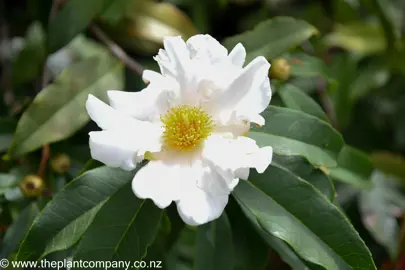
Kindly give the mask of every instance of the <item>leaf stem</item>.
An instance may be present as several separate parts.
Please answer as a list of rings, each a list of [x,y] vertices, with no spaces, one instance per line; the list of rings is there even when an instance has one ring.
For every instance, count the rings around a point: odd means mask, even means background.
[[[99,39],[109,48],[113,55],[114,55],[119,59],[131,70],[140,75],[142,75],[144,69],[142,65],[129,56],[122,48],[106,35],[97,25],[91,23],[90,28],[91,32]]]

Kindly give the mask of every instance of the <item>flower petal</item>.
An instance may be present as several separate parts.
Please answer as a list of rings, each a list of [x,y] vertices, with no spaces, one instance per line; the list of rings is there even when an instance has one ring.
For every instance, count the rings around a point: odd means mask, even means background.
[[[169,59],[174,66],[177,71],[177,76],[178,76],[185,73],[190,63],[190,57],[189,52],[183,39],[179,36],[175,36],[173,37],[165,37],[163,41],[165,50]]]
[[[216,101],[217,103],[217,110],[228,115],[233,111],[237,111],[237,115],[242,115],[246,116],[246,120],[253,121],[257,121],[257,114],[261,113],[269,104],[271,97],[271,91],[268,76],[268,72],[270,65],[264,57],[257,57],[243,69],[241,73],[228,87]]]
[[[192,37],[187,40],[186,44],[190,53],[190,57],[195,60],[196,59],[207,61],[212,64],[219,62],[225,59],[228,53],[227,49],[223,46],[215,39],[209,35],[198,34]]]
[[[133,169],[136,163],[141,161],[147,151],[156,152],[161,150],[161,137],[163,133],[162,127],[158,124],[154,124],[138,120],[128,116],[112,108],[92,95],[89,95],[86,105],[87,110],[90,116],[104,131],[94,132],[90,132],[90,146],[92,157],[111,167],[120,167],[127,170]]]
[[[177,207],[179,214],[185,223],[194,226],[204,224],[218,218],[222,213],[228,201],[230,191],[227,187],[223,185],[224,183],[219,174],[214,170],[200,162],[196,162],[192,166],[189,173],[190,177],[182,179],[182,190],[180,199],[177,203]]]
[[[99,127],[105,130],[116,129],[124,129],[129,126],[136,126],[140,129],[146,128],[151,123],[140,121],[122,113],[111,107],[100,100],[94,96],[90,94],[86,102],[86,108],[89,115],[92,120],[96,122]]]
[[[229,195],[213,196],[201,189],[197,188],[191,190],[177,203],[177,207],[179,214],[183,221],[189,225],[194,226],[201,225],[207,223],[220,217],[224,209],[227,204]]]
[[[133,141],[129,136],[125,136],[124,134],[112,131],[100,131],[96,132],[89,132],[90,137],[89,144],[92,158],[101,162],[111,167],[119,167],[123,169],[128,171],[133,170],[136,166],[136,158],[138,147],[134,145]]]
[[[255,168],[259,173],[263,173],[264,171],[270,164],[272,159],[272,149],[270,146],[259,148],[254,140],[244,136],[240,136],[235,139],[227,138],[217,135],[212,135],[206,140],[202,156],[206,160],[213,166],[220,169],[223,172],[231,173],[234,177],[241,176],[246,177],[248,173],[239,169],[244,168]]]
[[[182,190],[181,185],[181,180],[185,171],[180,164],[173,164],[157,160],[159,161],[151,161],[136,174],[132,182],[132,189],[136,196],[142,199],[152,199],[157,206],[161,208],[165,208],[170,205],[172,201],[179,199]]]
[[[242,67],[245,61],[246,55],[246,51],[244,47],[241,43],[238,43],[229,54],[228,57],[228,58],[233,64],[237,66]]]

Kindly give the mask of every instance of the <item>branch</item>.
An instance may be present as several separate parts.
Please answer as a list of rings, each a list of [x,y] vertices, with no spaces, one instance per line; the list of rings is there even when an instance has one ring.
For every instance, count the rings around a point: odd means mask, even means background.
[[[109,48],[113,55],[114,55],[119,59],[131,70],[140,75],[142,75],[144,69],[142,65],[129,56],[122,48],[107,36],[97,25],[93,24],[90,27],[91,32],[99,39]]]

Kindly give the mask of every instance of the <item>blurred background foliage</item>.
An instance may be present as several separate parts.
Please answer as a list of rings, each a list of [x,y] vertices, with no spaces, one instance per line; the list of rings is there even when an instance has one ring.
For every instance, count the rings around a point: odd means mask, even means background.
[[[339,153],[338,167],[322,169],[336,185],[336,199],[368,246],[379,269],[405,269],[405,259],[405,0],[325,0],[321,1],[287,0],[171,0],[163,1],[141,0],[0,0],[0,153],[0,217],[1,257],[12,257],[36,215],[53,196],[75,177],[85,170],[99,166],[97,162],[91,161],[88,145],[88,132],[97,128],[94,123],[90,123],[83,105],[89,92],[105,100],[105,89],[140,90],[145,86],[139,74],[143,68],[158,70],[157,65],[152,58],[162,46],[162,36],[180,35],[185,39],[198,33],[209,33],[230,49],[241,40],[248,52],[248,60],[263,54],[272,64],[271,72],[273,96],[272,104],[303,111],[329,121],[342,133],[347,146]],[[298,262],[296,266],[275,251],[286,247],[274,240],[274,249],[269,249],[257,235],[246,228],[250,226],[242,221],[232,225],[232,230],[243,236],[234,240],[236,251],[236,269],[305,269]],[[171,223],[163,224],[159,234],[164,235],[173,230],[181,237],[177,240],[171,233],[168,242],[153,244],[171,246],[165,267],[169,269],[190,269],[194,254],[195,230],[171,219]],[[147,258],[157,256],[159,248],[151,248]],[[244,242],[255,243],[255,250],[246,250]],[[66,256],[65,250],[50,254],[56,258]],[[228,215],[238,215],[239,210],[230,208]],[[295,44],[287,52],[284,44]]]

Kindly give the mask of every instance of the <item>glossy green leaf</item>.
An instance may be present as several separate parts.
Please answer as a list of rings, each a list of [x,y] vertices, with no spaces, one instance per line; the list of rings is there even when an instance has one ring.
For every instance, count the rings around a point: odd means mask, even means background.
[[[275,153],[282,155],[301,155],[307,158],[313,164],[319,166],[331,167],[336,166],[336,159],[344,143],[343,139],[339,133],[333,129],[331,125],[311,115],[303,113],[299,111],[278,107],[270,106],[261,114],[266,120],[266,124],[262,127],[253,127],[251,132],[249,132],[249,137],[255,139],[260,146],[272,146]]]
[[[123,82],[123,72],[121,64],[109,58],[104,59],[98,57],[94,57],[82,61],[73,65],[67,69],[57,78],[55,82],[40,92],[29,107],[24,113],[19,121],[12,145],[9,149],[8,154],[13,157],[18,156],[37,149],[45,144],[55,142],[66,138],[85,125],[89,120],[85,107],[85,103],[89,93],[106,100],[106,91],[109,89],[121,89]]]
[[[145,257],[147,248],[152,244],[157,233],[162,211],[150,200],[142,200],[137,198],[134,194],[131,187],[131,182],[123,186],[110,197],[101,208],[96,215],[93,221],[83,236],[74,255],[74,260],[99,261],[140,261]]]
[[[329,174],[334,180],[338,180],[352,185],[359,188],[371,188],[371,183],[369,178],[373,170],[373,166],[368,156],[360,151],[350,146],[346,145],[342,150],[338,158],[338,167],[332,168],[329,169]]]
[[[232,49],[239,42],[243,44],[247,51],[246,62],[249,62],[257,56],[263,56],[268,59],[272,59],[297,46],[318,32],[316,28],[304,21],[295,19],[290,17],[278,17],[264,21],[258,24],[253,30],[225,39],[223,43],[228,49]]]
[[[42,72],[46,54],[45,41],[45,34],[40,23],[36,22],[31,24],[27,31],[23,48],[18,55],[13,61],[12,66],[12,77],[13,85],[16,86],[26,83],[38,77]]]
[[[304,180],[310,183],[325,195],[330,201],[334,201],[336,195],[334,186],[331,181],[323,171],[312,166],[306,158],[299,156],[286,156],[274,155],[273,158],[272,163],[285,169]]]
[[[76,35],[85,30],[92,20],[110,5],[112,1],[110,0],[88,0],[84,1],[80,0],[69,0],[56,15],[56,17],[50,22],[48,31],[49,35],[48,40],[48,48],[51,53],[56,51],[70,42]]]
[[[42,258],[46,256],[51,253],[68,249],[76,244],[90,225],[92,222],[95,216],[98,212],[105,202],[101,202],[101,203],[97,205],[70,223],[53,237],[50,241],[46,243],[45,249],[41,257]]]
[[[8,148],[11,144],[12,140],[12,136],[15,129],[16,124],[15,123],[12,119],[2,118],[0,118],[0,152],[2,152],[8,149]]]
[[[300,89],[290,84],[284,84],[278,91],[278,92],[282,99],[285,105],[289,108],[301,111],[319,118],[325,121],[329,121],[328,117],[319,105],[313,99]]]
[[[18,260],[34,260],[39,258],[53,238],[58,237],[59,233],[73,222],[108,198],[124,185],[133,179],[134,172],[127,172],[122,170],[105,167],[101,167],[87,172],[77,178],[71,182],[48,203],[34,222],[20,247],[17,257]]]
[[[309,269],[301,258],[282,240],[268,233],[261,227],[256,218],[250,210],[244,205],[240,204],[240,206],[243,212],[250,221],[254,228],[266,243],[270,247],[278,253],[281,259],[285,262],[294,270],[309,270]]]
[[[7,231],[2,240],[2,245],[0,253],[0,258],[7,258],[13,252],[18,248],[18,246],[23,239],[28,230],[39,211],[38,207],[36,203],[31,203],[19,214],[17,219],[11,224]]]
[[[340,24],[335,26],[335,31],[329,34],[325,37],[325,41],[328,46],[335,47],[339,47],[358,54],[364,56],[372,54],[380,53],[384,51],[386,46],[384,37],[384,33],[380,25],[373,23],[357,22],[353,22],[349,24]]]
[[[232,228],[232,238],[235,261],[235,265],[234,269],[237,270],[253,269],[258,270],[265,270],[269,260],[269,251],[266,243],[254,229],[249,220],[245,218],[243,213],[237,203],[231,197],[226,208],[226,213]]]
[[[310,184],[296,176],[287,170],[273,164],[262,174],[255,174],[250,176],[248,181],[242,181],[236,188],[233,194],[240,205],[248,210],[263,230],[269,234],[279,238],[288,243],[295,252],[305,260],[328,269],[376,269],[370,253],[358,234],[342,212],[321,193]]]
[[[223,214],[221,217],[207,224],[198,227],[197,234],[195,252],[195,260],[194,269],[199,270],[209,270],[213,269],[224,270],[229,270],[234,269],[234,264],[235,262],[231,228],[226,214]]]

